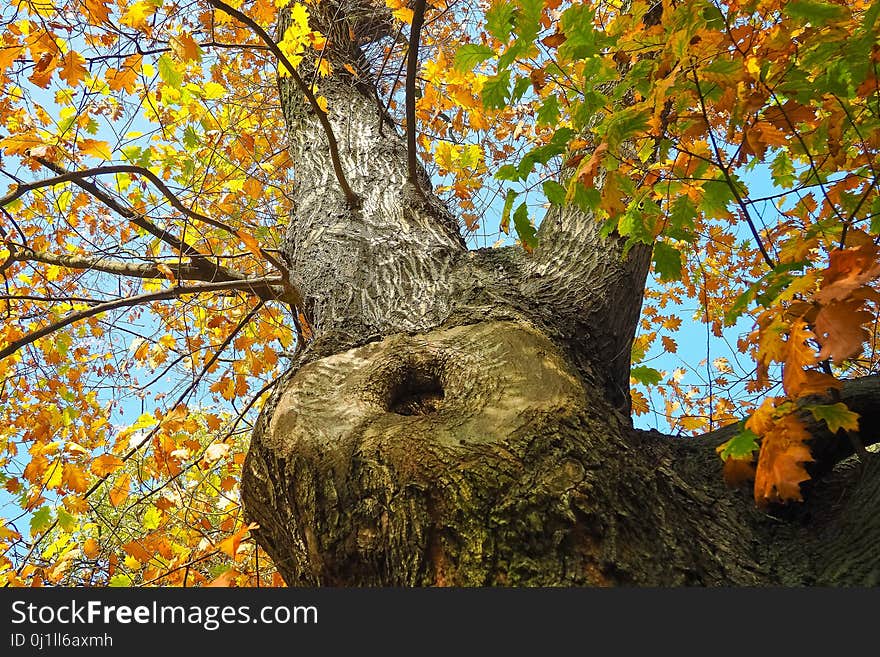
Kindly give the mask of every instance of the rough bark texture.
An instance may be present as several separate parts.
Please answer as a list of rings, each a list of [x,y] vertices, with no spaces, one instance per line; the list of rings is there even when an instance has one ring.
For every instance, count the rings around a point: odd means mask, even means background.
[[[633,429],[629,417],[629,357],[651,250],[637,247],[624,259],[619,238],[602,239],[594,218],[573,208],[548,216],[539,232],[541,247],[532,255],[515,248],[467,251],[449,214],[432,195],[426,177],[417,191],[407,180],[405,141],[377,107],[355,36],[367,29],[380,34],[382,23],[340,22],[340,16],[363,16],[348,4],[320,3],[314,26],[334,36],[326,53],[337,74],[318,82],[318,92],[326,98],[346,177],[361,201],[348,204],[333,174],[324,135],[311,109],[286,79],[279,83],[297,172],[296,202],[284,250],[314,335],[262,412],[245,466],[243,489],[246,512],[261,526],[256,535],[290,585],[719,585],[874,584],[880,577],[878,463],[852,464],[838,446],[845,441],[815,433],[831,464],[802,507],[776,515],[757,511],[748,493],[724,489],[715,449],[725,432],[687,441]],[[876,433],[876,380],[848,387],[843,394],[860,399],[865,442]],[[356,80],[346,71],[345,62],[361,72]]]

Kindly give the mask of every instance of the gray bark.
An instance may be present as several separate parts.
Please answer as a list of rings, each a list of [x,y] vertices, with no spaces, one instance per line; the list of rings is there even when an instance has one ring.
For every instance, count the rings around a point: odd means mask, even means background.
[[[804,505],[781,515],[759,512],[747,493],[725,489],[715,448],[724,433],[687,441],[632,429],[629,413],[629,356],[651,251],[636,247],[624,258],[619,237],[601,238],[594,218],[572,207],[548,216],[539,232],[541,247],[530,255],[517,248],[467,251],[452,219],[421,179],[421,193],[407,182],[405,141],[378,109],[356,44],[351,42],[331,3],[321,3],[328,16],[314,16],[319,29],[334,36],[328,56],[336,73],[318,82],[318,93],[326,97],[345,175],[361,203],[347,203],[330,166],[327,141],[310,107],[287,80],[279,83],[298,183],[284,251],[314,336],[262,411],[245,465],[243,491],[246,512],[261,526],[256,535],[290,585],[741,585],[874,583],[880,573],[878,507],[880,500],[876,462],[856,467],[845,461],[817,484]],[[866,417],[875,417],[876,380],[861,393]],[[344,62],[362,70],[356,80],[345,70]],[[826,462],[839,462],[847,453],[837,451]]]

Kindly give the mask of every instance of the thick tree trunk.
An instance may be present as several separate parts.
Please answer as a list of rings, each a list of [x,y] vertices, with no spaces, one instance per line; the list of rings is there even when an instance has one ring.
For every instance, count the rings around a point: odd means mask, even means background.
[[[720,434],[687,441],[632,429],[629,414],[629,356],[650,256],[649,248],[634,248],[624,260],[620,239],[602,239],[593,218],[572,208],[547,217],[540,230],[541,246],[533,255],[514,248],[469,252],[423,176],[420,191],[407,182],[405,142],[377,108],[357,47],[340,24],[333,2],[319,5],[331,18],[315,16],[319,29],[334,36],[326,51],[336,74],[317,83],[327,101],[345,177],[360,200],[350,203],[334,176],[325,135],[312,109],[287,79],[280,84],[298,182],[285,251],[294,283],[303,293],[313,338],[264,408],[245,465],[243,492],[246,511],[261,526],[256,535],[290,585],[748,585],[873,582],[880,576],[878,464],[838,468],[816,488],[800,511],[781,517],[760,513],[747,493],[725,489],[715,448]],[[872,410],[876,381],[870,393],[859,398]],[[873,410],[864,419],[874,428]]]

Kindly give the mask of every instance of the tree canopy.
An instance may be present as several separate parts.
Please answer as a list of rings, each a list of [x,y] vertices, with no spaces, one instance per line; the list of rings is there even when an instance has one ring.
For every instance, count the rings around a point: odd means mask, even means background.
[[[601,221],[603,233],[652,247],[652,282],[645,291],[639,332],[631,353],[632,412],[638,418],[652,411],[674,432],[696,434],[739,422],[739,431],[718,450],[728,483],[753,485],[755,504],[797,503],[811,458],[805,411],[844,441],[854,440],[859,418],[838,396],[843,380],[876,373],[880,220],[880,48],[877,0],[701,0],[685,1],[453,0],[252,0],[18,0],[3,8],[0,41],[0,143],[5,190],[0,198],[0,482],[5,487],[0,535],[0,584],[130,585],[281,584],[267,556],[249,539],[239,500],[239,479],[253,416],[291,359],[310,339],[309,320],[278,248],[295,207],[289,190],[295,183],[276,77],[292,78],[322,124],[338,185],[351,202],[357,201],[338,162],[328,115],[347,112],[321,96],[315,81],[335,76],[334,65],[319,55],[334,39],[348,39],[358,49],[346,75],[375,86],[375,105],[408,140],[413,181],[416,158],[423,163],[470,246],[481,249],[514,242],[529,253],[538,246],[540,222],[549,207],[574,204]],[[694,321],[713,339],[729,343],[730,357],[681,348]],[[318,2],[347,6],[333,33],[321,33],[309,20]],[[317,66],[300,66],[306,53],[317,54]]]

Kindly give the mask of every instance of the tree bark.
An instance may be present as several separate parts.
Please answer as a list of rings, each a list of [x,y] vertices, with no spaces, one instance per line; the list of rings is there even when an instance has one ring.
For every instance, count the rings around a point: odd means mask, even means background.
[[[379,108],[357,40],[366,28],[350,4],[323,2],[316,6],[312,25],[331,37],[323,55],[331,61],[334,75],[316,79],[317,93],[326,98],[344,174],[359,199],[354,205],[343,194],[330,164],[327,140],[312,108],[286,78],[279,84],[296,170],[295,207],[283,249],[294,284],[302,291],[312,338],[264,407],[253,437],[242,478],[246,513],[261,526],[254,534],[290,585],[626,585],[671,586],[685,585],[874,584],[880,576],[879,523],[880,487],[876,458],[857,466],[826,436],[839,466],[818,481],[803,506],[770,514],[758,511],[748,493],[724,488],[715,449],[724,431],[689,441],[632,429],[628,386],[629,358],[650,259],[650,248],[633,248],[625,259],[619,237],[601,238],[594,218],[572,207],[550,214],[539,229],[540,248],[530,255],[516,247],[467,251],[451,216],[431,192],[427,176],[421,176],[417,190],[407,179],[406,142]],[[863,440],[876,433],[876,380],[843,391],[863,403]]]

